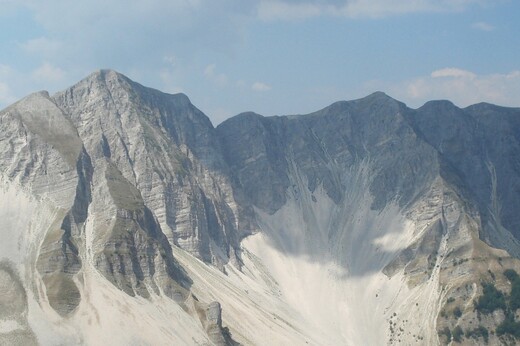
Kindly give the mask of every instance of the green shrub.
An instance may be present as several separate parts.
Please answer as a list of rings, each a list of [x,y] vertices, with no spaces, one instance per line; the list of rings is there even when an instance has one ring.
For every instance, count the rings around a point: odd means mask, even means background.
[[[447,326],[439,333],[442,337],[442,335],[446,336],[447,340],[447,343],[450,343],[452,339],[452,335],[450,330]]]
[[[462,312],[460,308],[460,307],[457,306],[453,311],[453,315],[457,318],[460,318],[462,316]]]
[[[465,334],[460,326],[456,326],[453,331],[452,334],[453,341],[460,343],[462,340],[462,336]]]
[[[516,310],[520,308],[520,277],[513,269],[506,269],[503,274],[510,282],[512,286],[510,295],[505,295],[494,287],[494,285],[490,283],[483,283],[483,294],[475,304],[475,309],[479,312],[487,314],[491,313],[497,309],[501,309],[505,312],[506,316],[505,320],[497,326],[496,333],[498,336],[509,335],[520,339],[520,322],[516,322],[514,315]],[[483,326],[478,326],[480,327],[467,333],[466,336],[482,336],[486,341],[488,337],[488,333]]]
[[[519,339],[520,335],[520,322],[515,322],[514,317],[513,315],[509,314],[508,315],[504,321],[497,327],[496,332],[497,335],[500,336],[507,334],[509,334]]]
[[[467,338],[472,337],[477,338],[481,337],[483,338],[485,343],[488,343],[489,337],[489,333],[487,329],[481,325],[480,325],[475,329],[466,331],[465,335]]]
[[[511,269],[508,269],[504,271],[504,276],[512,283],[513,283],[519,279],[519,275],[517,274],[515,270]]]
[[[483,294],[478,300],[475,305],[476,310],[480,312],[485,314],[489,314],[498,309],[506,310],[506,301],[504,295],[501,291],[497,290],[495,286],[491,283],[483,283]]]
[[[520,308],[520,276],[514,270],[510,269],[509,269],[504,272],[504,274],[511,283],[512,285],[511,293],[508,300],[509,302],[509,306],[512,311],[513,312]]]

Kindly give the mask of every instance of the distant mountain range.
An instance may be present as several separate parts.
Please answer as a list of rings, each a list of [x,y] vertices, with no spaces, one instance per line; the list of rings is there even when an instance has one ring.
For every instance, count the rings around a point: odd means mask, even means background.
[[[253,113],[241,113],[216,127],[184,94],[169,95],[143,86],[114,71],[100,70],[66,90],[51,96],[46,92],[32,94],[0,112],[0,345],[351,345],[520,344],[520,206],[520,110],[483,103],[460,109],[448,101],[432,101],[415,110],[379,91],[360,100],[338,102],[312,114],[266,117]]]

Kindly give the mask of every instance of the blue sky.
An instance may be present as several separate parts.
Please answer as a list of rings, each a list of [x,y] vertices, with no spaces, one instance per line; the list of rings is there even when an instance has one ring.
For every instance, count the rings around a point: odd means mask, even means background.
[[[145,85],[170,93],[183,92],[217,124],[226,118],[244,111],[254,111],[264,115],[301,114],[318,110],[336,101],[356,99],[379,89],[415,108],[432,99],[449,99],[461,107],[483,101],[509,106],[520,106],[520,0],[270,0],[88,0],[0,0],[0,109],[32,92],[44,89],[52,93],[68,87],[100,67],[114,69]]]

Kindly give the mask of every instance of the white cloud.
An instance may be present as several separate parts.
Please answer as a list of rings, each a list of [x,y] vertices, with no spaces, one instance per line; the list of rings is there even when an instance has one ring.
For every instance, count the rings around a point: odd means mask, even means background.
[[[475,78],[476,76],[475,74],[469,71],[464,70],[456,68],[444,68],[432,72],[431,75],[432,78],[452,77],[459,78]]]
[[[505,106],[520,107],[520,101],[517,96],[520,94],[520,71],[516,70],[505,74],[498,73],[482,75],[476,74],[470,71],[454,68],[445,68],[432,72],[429,76],[419,77],[406,81],[392,85],[382,85],[382,83],[377,86],[373,82],[371,87],[378,87],[382,89],[387,89],[390,94],[414,107],[422,105],[425,101],[436,99],[447,99],[462,107],[481,102],[487,102]]]
[[[210,64],[205,67],[204,74],[206,76],[213,76],[215,73],[216,64],[214,63],[212,64]]]
[[[179,86],[180,76],[179,70],[181,69],[180,64],[176,56],[172,55],[165,55],[163,58],[164,67],[160,69],[157,73],[159,78],[162,83],[160,89],[165,92],[173,94],[180,93],[184,92],[183,88]]]
[[[13,72],[13,69],[9,66],[4,64],[0,64],[0,78],[4,78],[9,75]]]
[[[15,102],[16,98],[13,96],[9,86],[6,83],[0,82],[0,109],[2,109],[6,106],[14,102]]]
[[[472,24],[472,28],[483,31],[485,31],[489,32],[495,30],[495,27],[492,25],[488,23],[484,22],[476,22]]]
[[[63,48],[62,42],[44,37],[32,39],[20,44],[20,47],[26,52],[32,54],[39,54],[45,57],[50,57],[54,56],[60,52]]]
[[[345,0],[341,1],[337,0],[308,0],[304,1],[286,0],[268,0],[266,1],[259,1],[257,7],[257,15],[260,19],[267,20],[286,20],[303,19],[320,16],[334,16],[354,18],[355,17],[362,17],[375,18],[412,13],[427,12],[448,12],[461,11],[473,5],[480,5],[492,2],[491,0],[396,0],[392,1],[384,0]]]
[[[33,76],[36,80],[45,82],[54,83],[63,80],[65,73],[61,68],[54,66],[48,62],[44,62],[43,64],[33,71]]]
[[[0,8],[2,9],[0,12],[0,17],[7,16],[8,16],[15,12],[20,5],[20,3],[16,0],[0,0]]]
[[[268,85],[264,83],[260,82],[256,82],[252,84],[251,89],[255,91],[262,92],[268,91],[271,90],[271,86]]]
[[[124,73],[138,66],[143,70],[151,69],[143,66],[152,66],[163,63],[162,58],[175,58],[169,63],[175,63],[177,59],[182,59],[185,65],[197,65],[197,58],[215,52],[232,55],[242,40],[247,24],[256,19],[254,8],[258,0],[237,3],[233,0],[212,1],[204,0],[76,0],[73,7],[68,0],[0,0],[0,18],[7,5],[26,12],[39,32],[37,36],[18,44],[17,48],[26,54],[39,55],[42,60],[49,61],[67,71],[69,76],[80,76],[99,68],[116,68]],[[172,51],[176,51],[176,56],[171,56]]]
[[[266,20],[302,19],[324,15],[331,16],[360,17],[382,17],[392,15],[421,12],[447,12],[460,11],[474,5],[482,5],[496,2],[496,0],[336,0],[254,0],[239,2],[228,0],[215,1],[209,0],[151,0],[147,1],[137,0],[77,0],[72,7],[67,0],[17,0],[33,11],[37,20],[52,31],[68,28],[72,34],[90,28],[90,34],[108,26],[123,29],[122,25],[131,31],[137,22],[141,31],[147,31],[151,28],[164,28],[170,33],[179,29],[192,29],[201,24],[210,32],[234,29],[238,23],[246,17],[254,16]],[[221,19],[215,20],[217,14]],[[16,3],[12,0],[8,3]]]
[[[44,62],[32,70],[26,71],[21,70],[12,65],[8,65],[0,64],[0,109],[33,92],[39,90],[49,90],[51,93],[59,89],[66,87],[70,82],[66,80],[69,76],[64,70],[48,62]]]
[[[0,109],[2,109],[9,104],[15,101],[15,97],[13,95],[10,87],[7,80],[8,80],[12,77],[14,70],[9,66],[4,64],[0,64]]]
[[[226,86],[228,83],[228,78],[226,74],[216,72],[216,64],[212,63],[214,64],[207,65],[205,69],[204,70],[204,76],[209,80],[221,87]]]
[[[305,19],[322,15],[327,10],[329,11],[334,9],[327,5],[312,3],[289,3],[281,1],[260,1],[257,10],[259,18],[263,20],[286,20]]]
[[[159,73],[159,77],[163,84],[161,90],[167,93],[175,94],[178,93],[183,93],[184,89],[178,85],[179,81],[179,77],[178,79],[176,72],[171,70],[172,69],[162,69]]]
[[[177,64],[177,58],[173,55],[168,55],[163,57],[163,61],[173,67],[175,67]]]

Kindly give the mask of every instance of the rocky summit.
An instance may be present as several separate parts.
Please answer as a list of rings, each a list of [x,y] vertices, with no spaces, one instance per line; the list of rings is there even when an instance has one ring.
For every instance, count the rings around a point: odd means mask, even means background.
[[[309,115],[265,117],[254,113],[241,113],[216,127],[184,94],[170,95],[141,85],[112,70],[101,70],[60,93],[35,92],[0,112],[0,345],[359,345],[520,344],[520,108],[507,108],[483,103],[460,109],[448,101],[432,101],[415,110],[379,91],[359,100],[338,102]]]

